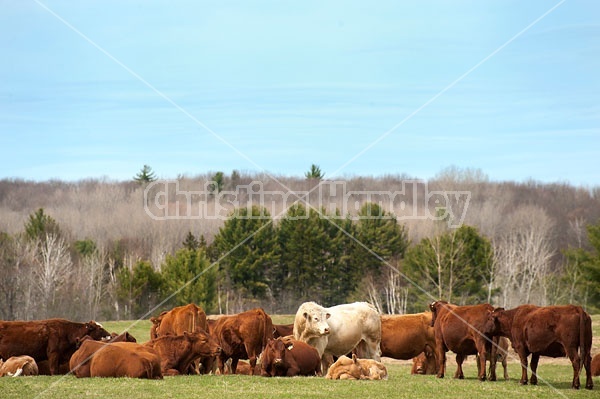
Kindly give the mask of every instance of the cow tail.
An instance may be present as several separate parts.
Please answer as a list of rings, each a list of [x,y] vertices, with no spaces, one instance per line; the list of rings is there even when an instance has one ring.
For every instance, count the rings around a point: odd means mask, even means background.
[[[265,320],[264,331],[263,340],[263,344],[262,342],[263,350],[267,345],[269,337],[270,338],[272,338],[273,334],[273,323],[271,317],[265,313],[264,314]]]
[[[580,364],[579,371],[581,372],[583,366],[586,362],[586,359],[590,356],[591,348],[591,320],[586,312],[580,306]]]

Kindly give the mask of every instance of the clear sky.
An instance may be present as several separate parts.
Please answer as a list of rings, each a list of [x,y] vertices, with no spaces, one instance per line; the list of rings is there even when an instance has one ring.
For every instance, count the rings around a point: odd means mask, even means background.
[[[75,180],[100,176],[120,180],[130,179],[147,163],[161,178],[231,170],[302,176],[313,163],[320,165],[328,178],[358,175],[406,174],[427,179],[446,167],[479,168],[493,180],[564,182],[588,186],[600,186],[600,0],[437,1],[417,0],[398,1],[260,1],[0,0],[0,178]]]

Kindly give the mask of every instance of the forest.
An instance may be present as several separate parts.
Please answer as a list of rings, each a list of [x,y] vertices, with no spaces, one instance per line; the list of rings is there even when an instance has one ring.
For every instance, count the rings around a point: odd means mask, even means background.
[[[576,187],[567,183],[495,182],[479,170],[447,168],[428,181],[401,174],[378,177],[355,176],[329,181],[318,174],[294,177],[233,171],[229,174],[219,172],[162,181],[143,171],[129,181],[92,179],[69,182],[57,180],[38,182],[10,179],[0,180],[0,318],[6,320],[63,317],[75,320],[120,320],[144,318],[177,305],[194,302],[210,313],[232,313],[258,306],[273,314],[294,313],[301,302],[312,300],[326,306],[357,300],[369,300],[383,313],[410,313],[424,311],[428,303],[439,298],[458,304],[488,303],[508,308],[527,302],[541,305],[577,303],[593,313],[600,311],[600,187]]]

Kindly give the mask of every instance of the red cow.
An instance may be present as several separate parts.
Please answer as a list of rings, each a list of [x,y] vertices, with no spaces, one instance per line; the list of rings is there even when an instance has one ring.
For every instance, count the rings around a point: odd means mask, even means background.
[[[321,375],[321,361],[317,350],[313,347],[301,341],[290,338],[283,339],[280,338],[276,339],[269,339],[261,357],[262,370],[260,375],[267,376],[308,376]]]
[[[273,338],[285,337],[288,336],[293,335],[293,329],[294,325],[293,323],[291,324],[284,324],[286,325],[275,324],[273,325],[274,329],[273,334]]]
[[[0,357],[6,359],[12,356],[27,355],[32,357],[38,362],[49,360],[50,375],[58,374],[61,363],[68,362],[71,356],[75,351],[77,340],[86,335],[98,340],[111,335],[100,325],[93,321],[86,323],[78,323],[63,319],[50,319],[34,321],[0,321]]]
[[[218,339],[222,351],[218,357],[218,367],[221,374],[224,374],[224,364],[230,357],[232,360],[232,374],[236,373],[237,364],[239,359],[248,359],[251,366],[252,373],[254,373],[258,357],[266,345],[268,338],[272,337],[273,331],[273,325],[271,317],[264,312],[262,308],[257,308],[245,312],[234,315],[223,316],[216,320],[214,329],[211,329],[211,334]]]
[[[480,368],[477,377],[484,382],[486,378],[486,361],[487,353],[491,351],[491,340],[482,333],[489,314],[494,310],[490,304],[484,304],[469,306],[460,306],[452,305],[444,301],[435,301],[430,306],[436,342],[435,351],[438,371],[437,378],[443,378],[445,373],[446,352],[450,350],[456,353],[457,370],[454,378],[464,379],[462,364],[467,355],[479,354]],[[495,381],[496,377],[495,371],[496,359],[492,356],[490,362],[490,380]]]
[[[400,315],[381,315],[381,348],[382,356],[405,360],[413,358],[426,351],[433,355],[432,351],[435,347],[435,339],[434,330],[432,326],[432,315],[429,311],[424,313]]]
[[[578,390],[580,386],[580,380],[579,376],[582,364],[586,369],[586,389],[593,389],[593,383],[591,372],[591,357],[590,353],[592,342],[591,318],[581,307],[572,305],[539,307],[534,305],[522,305],[510,310],[496,309],[490,314],[484,332],[489,334],[503,336],[509,338],[521,361],[522,371],[521,384],[527,384],[528,377],[527,372],[528,356],[532,354],[531,363],[532,376],[530,380],[532,385],[537,384],[537,368],[540,356],[559,357],[568,356],[571,361],[573,369],[573,376],[572,387]]]
[[[202,308],[192,303],[184,306],[175,307],[169,311],[162,312],[158,317],[153,317],[150,319],[153,324],[150,333],[151,339],[166,335],[182,335],[184,331],[193,332],[199,329],[208,331],[206,314]]]
[[[147,342],[143,345],[154,349],[159,355],[161,359],[161,368],[164,375],[172,375],[183,374],[187,372],[193,362],[203,356],[216,356],[220,351],[218,341],[202,330],[191,333],[185,332],[181,335],[176,336],[172,335],[163,336]]]

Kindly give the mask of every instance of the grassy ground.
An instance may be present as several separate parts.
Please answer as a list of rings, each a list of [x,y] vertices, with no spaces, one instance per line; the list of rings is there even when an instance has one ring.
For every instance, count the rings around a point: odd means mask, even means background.
[[[167,377],[163,380],[153,381],[129,379],[78,379],[72,376],[8,378],[0,378],[0,399],[8,398],[23,399],[33,398],[64,399],[95,398],[110,399],[181,398],[200,397],[204,399],[267,398],[325,398],[350,397],[363,399],[370,398],[429,398],[433,397],[462,399],[483,397],[487,399],[532,398],[599,398],[600,377],[595,377],[596,390],[590,391],[583,389],[577,391],[571,390],[572,369],[567,360],[553,360],[542,358],[538,371],[540,381],[538,386],[520,386],[518,382],[520,375],[520,366],[514,359],[509,362],[509,381],[481,382],[476,379],[476,367],[471,357],[464,368],[466,380],[456,380],[450,378],[438,379],[433,376],[411,376],[408,362],[387,362],[389,379],[385,381],[333,381],[318,377],[272,378],[241,376],[187,376]],[[127,328],[141,343],[149,339],[150,322],[145,320],[138,322],[123,321],[102,323],[108,331],[121,332]],[[600,352],[600,315],[596,315],[594,319],[594,353]],[[274,316],[274,322],[278,324],[291,323],[292,316]],[[448,373],[452,375],[455,369],[454,357],[448,353]],[[501,366],[497,372],[502,375]],[[582,386],[586,383],[583,377]]]

